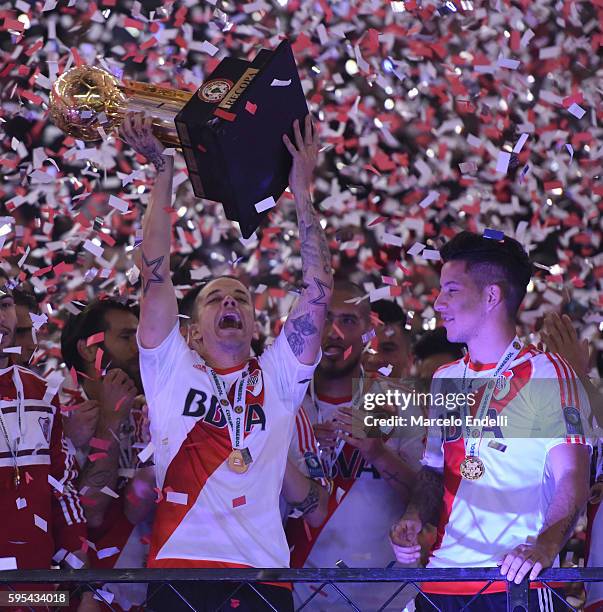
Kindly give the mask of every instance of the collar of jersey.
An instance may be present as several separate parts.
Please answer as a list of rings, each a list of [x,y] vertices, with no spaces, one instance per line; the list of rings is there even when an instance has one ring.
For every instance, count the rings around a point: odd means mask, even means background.
[[[463,363],[468,364],[468,368],[473,371],[480,372],[494,369],[497,365],[496,363],[476,364],[471,361],[469,353],[463,359]],[[531,352],[535,347],[532,345],[525,345],[511,365],[515,366],[531,357]]]
[[[213,369],[217,374],[222,375],[226,375],[243,369],[247,363],[247,361],[245,361],[240,364],[233,366],[229,368],[213,368]]]
[[[346,403],[350,403],[352,400],[352,396],[346,396],[337,398],[333,397],[323,394],[317,392],[316,397],[319,401],[330,404],[337,405]]]

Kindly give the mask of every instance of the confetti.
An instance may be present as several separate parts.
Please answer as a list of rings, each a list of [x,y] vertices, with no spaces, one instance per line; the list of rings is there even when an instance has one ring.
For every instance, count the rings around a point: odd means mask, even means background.
[[[17,561],[15,557],[0,557],[0,571],[9,570],[14,570],[18,569],[17,565]]]
[[[188,493],[180,493],[171,491],[166,494],[166,501],[171,503],[183,505],[188,505]]]
[[[270,196],[262,200],[254,205],[255,208],[258,213],[261,213],[272,208],[276,206],[276,202],[272,196]]]
[[[283,87],[291,85],[291,79],[285,80],[281,80],[274,78],[271,83],[272,88],[273,87]]]
[[[47,526],[47,521],[36,514],[34,512],[34,522],[35,526],[42,530],[42,531],[47,532],[48,524]]]
[[[568,108],[568,112],[577,118],[580,119],[583,117],[586,112],[586,110],[582,108],[582,107],[575,103],[574,103]]]

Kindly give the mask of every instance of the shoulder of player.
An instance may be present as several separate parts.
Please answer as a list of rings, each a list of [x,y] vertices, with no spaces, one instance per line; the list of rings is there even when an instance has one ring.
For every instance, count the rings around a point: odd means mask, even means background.
[[[533,347],[529,347],[530,351],[528,359],[531,363],[533,368],[532,378],[555,379],[576,379],[577,375],[566,359],[559,354],[554,352],[542,351]]]
[[[15,366],[26,392],[29,390],[40,390],[44,395],[48,383],[47,380],[30,370],[22,366]]]

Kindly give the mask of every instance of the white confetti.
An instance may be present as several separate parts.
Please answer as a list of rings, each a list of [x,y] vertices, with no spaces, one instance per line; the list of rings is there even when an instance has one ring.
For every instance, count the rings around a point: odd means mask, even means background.
[[[407,254],[413,256],[418,255],[425,249],[426,245],[419,242],[415,242],[407,251]]]
[[[34,514],[34,522],[35,526],[41,529],[42,531],[47,532],[47,521],[42,518],[36,514]]]
[[[568,112],[577,118],[580,119],[583,117],[586,112],[586,110],[582,108],[582,107],[575,103],[572,103],[570,107],[568,108]]]
[[[292,83],[291,79],[285,80],[281,80],[274,78],[271,83],[272,88],[273,87],[283,87],[288,86]]]
[[[261,213],[274,207],[276,203],[273,197],[270,196],[262,200],[254,205],[257,212]]]
[[[166,501],[168,502],[182,505],[186,505],[188,502],[188,493],[181,493],[172,491],[168,491],[166,495]]]
[[[104,559],[115,555],[119,553],[120,549],[116,547],[109,547],[97,551],[97,555],[98,559]]]
[[[109,205],[117,210],[122,213],[127,213],[128,209],[128,202],[114,195],[110,195],[109,200]]]
[[[152,442],[150,442],[143,450],[139,452],[137,456],[142,463],[146,463],[153,454],[155,450],[155,448]]]
[[[529,136],[527,133],[522,133],[518,141],[513,149],[513,153],[518,154],[520,153],[523,147]]]
[[[507,173],[508,167],[511,157],[511,153],[504,151],[500,151],[498,155],[496,167],[496,171],[500,173]]]
[[[436,191],[432,190],[427,195],[420,203],[419,201],[419,206],[422,208],[426,208],[429,206],[438,199],[439,195],[440,194]]]
[[[64,487],[62,483],[54,478],[53,476],[49,474],[48,477],[48,483],[57,491],[62,495],[64,491]]]
[[[17,562],[15,557],[0,557],[0,570],[14,570],[18,569],[17,566]]]
[[[20,497],[16,499],[16,504],[18,511],[27,507],[27,502],[25,498],[20,498]]]

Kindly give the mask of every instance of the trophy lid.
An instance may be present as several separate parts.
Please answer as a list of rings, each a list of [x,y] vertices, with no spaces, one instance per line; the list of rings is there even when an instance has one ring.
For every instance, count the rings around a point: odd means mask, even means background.
[[[282,141],[282,135],[286,133],[293,139],[292,123],[296,119],[302,120],[308,112],[295,61],[289,42],[284,40],[275,50],[262,49],[252,62],[234,58],[225,58],[217,67],[176,117],[176,124],[195,195],[222,203],[228,219],[239,222],[243,237],[248,238],[268,213],[257,211],[255,205],[271,197],[276,201],[286,189],[292,160]]]

